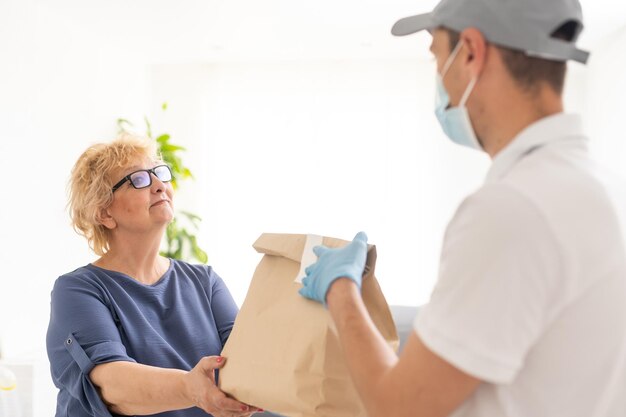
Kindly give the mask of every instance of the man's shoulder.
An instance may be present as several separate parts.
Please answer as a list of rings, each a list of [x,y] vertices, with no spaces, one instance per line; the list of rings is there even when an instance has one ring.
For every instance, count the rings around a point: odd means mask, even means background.
[[[542,207],[537,205],[534,201],[514,186],[501,182],[492,182],[484,185],[465,199],[461,204],[446,229],[445,239],[446,245],[453,244],[458,247],[471,248],[476,247],[478,241],[480,246],[495,252],[502,250],[506,247],[513,248],[527,244],[532,246],[537,241],[548,242],[552,245],[556,241],[553,228]]]
[[[523,195],[544,213],[551,222],[562,222],[570,218],[563,213],[580,214],[580,219],[589,218],[588,214],[592,213],[600,217],[619,211],[620,200],[626,202],[626,181],[596,161],[585,150],[565,149],[561,148],[538,150],[536,155],[532,154],[522,160],[504,177],[499,182],[504,186],[510,187]]]
[[[455,217],[467,215],[480,219],[484,219],[491,222],[500,220],[507,221],[512,218],[523,216],[530,212],[536,212],[539,210],[532,198],[519,187],[516,184],[504,181],[490,182],[483,185],[478,189],[466,197],[460,205]]]

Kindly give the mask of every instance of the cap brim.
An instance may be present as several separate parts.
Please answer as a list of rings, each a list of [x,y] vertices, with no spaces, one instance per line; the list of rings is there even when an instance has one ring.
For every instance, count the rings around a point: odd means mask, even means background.
[[[407,17],[399,20],[394,24],[392,28],[391,33],[396,36],[403,36],[415,33],[425,29],[433,29],[436,25],[433,21],[432,17],[432,13],[423,14]]]

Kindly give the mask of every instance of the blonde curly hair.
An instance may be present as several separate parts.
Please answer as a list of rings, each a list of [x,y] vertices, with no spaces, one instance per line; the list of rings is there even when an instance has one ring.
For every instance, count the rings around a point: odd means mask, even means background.
[[[101,224],[100,213],[112,203],[113,199],[112,187],[120,178],[111,177],[119,170],[125,168],[138,159],[150,159],[155,161],[159,160],[155,141],[151,139],[127,134],[123,134],[110,143],[100,143],[90,146],[78,159],[72,170],[70,181],[68,185],[68,207],[73,227],[76,232],[86,238],[90,247],[97,255],[102,256],[109,250],[109,230]]]

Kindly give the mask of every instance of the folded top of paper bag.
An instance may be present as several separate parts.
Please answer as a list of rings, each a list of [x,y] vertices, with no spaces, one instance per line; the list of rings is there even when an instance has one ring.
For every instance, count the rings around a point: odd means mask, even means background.
[[[294,234],[263,233],[253,244],[254,249],[259,253],[283,257],[302,264],[301,272],[309,265],[312,258],[309,253],[305,253],[305,249],[310,249],[318,244],[322,244],[328,247],[337,248],[347,245],[350,241],[328,237],[324,237],[317,235]],[[368,255],[366,265],[367,275],[373,274],[376,260],[376,253],[374,245],[368,245]],[[299,273],[298,278],[303,278]]]

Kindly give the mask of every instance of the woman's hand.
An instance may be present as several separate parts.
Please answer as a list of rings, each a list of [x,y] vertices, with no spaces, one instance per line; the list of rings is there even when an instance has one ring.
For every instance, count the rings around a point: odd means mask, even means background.
[[[201,359],[198,363],[187,375],[185,379],[186,392],[195,406],[216,417],[247,417],[262,410],[242,403],[229,397],[216,386],[214,370],[222,367],[227,359],[217,356],[208,356]]]

